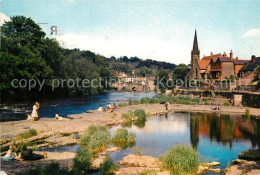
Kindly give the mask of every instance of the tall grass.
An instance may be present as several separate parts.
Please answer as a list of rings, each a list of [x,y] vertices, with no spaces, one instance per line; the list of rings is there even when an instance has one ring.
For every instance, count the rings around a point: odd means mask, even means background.
[[[59,163],[55,162],[53,162],[49,164],[43,167],[44,168],[38,167],[34,169],[31,169],[27,172],[24,174],[29,175],[67,175],[71,174],[72,175],[72,173],[65,169],[61,168]]]
[[[134,111],[134,115],[138,117],[138,121],[146,121],[146,114],[144,110],[142,109],[138,109]]]
[[[123,128],[118,128],[120,129],[117,129],[112,139],[112,141],[117,142],[128,142],[128,131],[127,130]]]
[[[125,107],[129,105],[126,103],[121,103],[117,106],[120,107]]]
[[[80,145],[83,147],[87,147],[91,151],[94,153],[100,152],[106,148],[110,141],[110,135],[108,131],[105,127],[101,126],[98,126],[92,125],[88,127],[88,128],[81,138]]]
[[[16,139],[19,140],[20,140],[32,137],[37,135],[37,131],[34,129],[30,129],[30,130],[23,132],[17,135]]]
[[[77,152],[75,158],[73,160],[73,169],[75,172],[79,172],[86,171],[89,169],[91,162],[92,156],[89,150],[85,147],[80,147]]]
[[[171,174],[177,175],[186,174],[196,174],[198,167],[198,156],[197,152],[188,146],[184,145],[177,145],[175,146],[169,150],[163,158],[163,162],[164,166],[166,169],[170,170]]]
[[[140,101],[136,100],[132,100],[131,103],[131,105],[139,105],[140,103]]]
[[[160,100],[157,98],[151,98],[150,100],[149,98],[149,103],[152,104],[160,103]]]
[[[229,106],[232,105],[228,102],[225,102],[224,101],[223,106]]]
[[[246,109],[245,113],[246,117],[250,117],[250,110],[248,109]]]
[[[123,114],[121,118],[125,120],[126,121],[130,121],[138,119],[137,118],[134,113],[133,111],[128,111],[128,112]]]
[[[115,174],[113,173],[116,169],[117,168],[113,161],[112,162],[111,158],[107,158],[109,159],[106,159],[104,163],[102,163],[101,168],[100,167],[101,171],[100,174],[103,175],[111,175]]]
[[[142,103],[140,104],[149,104],[149,98],[147,97],[143,97],[140,102]]]
[[[130,132],[129,135],[128,142],[131,143],[135,142],[136,138],[136,134],[132,132]]]

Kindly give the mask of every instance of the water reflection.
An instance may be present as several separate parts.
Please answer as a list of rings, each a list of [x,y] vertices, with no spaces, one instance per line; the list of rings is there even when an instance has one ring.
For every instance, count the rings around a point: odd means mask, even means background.
[[[252,146],[254,148],[260,147],[260,120],[255,119],[251,119],[246,117],[235,115],[225,115],[211,114],[195,113],[191,113],[190,118],[190,138],[193,148],[197,148],[201,136],[210,138],[211,143],[214,140],[219,143],[222,143],[223,146],[229,145],[230,149],[232,149],[234,141],[240,140],[244,140],[248,139],[251,140]]]

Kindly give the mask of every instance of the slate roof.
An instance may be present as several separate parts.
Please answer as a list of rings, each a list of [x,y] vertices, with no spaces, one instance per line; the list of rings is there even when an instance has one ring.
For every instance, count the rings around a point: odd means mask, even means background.
[[[243,65],[251,60],[234,60],[234,64],[237,65]]]
[[[260,57],[257,57],[255,62],[252,63],[252,61],[249,62],[243,66],[240,70],[241,71],[251,71],[255,70],[260,63]]]

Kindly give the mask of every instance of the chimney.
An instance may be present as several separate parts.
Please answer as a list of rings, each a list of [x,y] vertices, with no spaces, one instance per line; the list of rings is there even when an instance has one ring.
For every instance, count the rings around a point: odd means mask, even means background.
[[[257,56],[253,55],[252,56],[251,62],[254,63],[256,61],[256,57]]]
[[[230,54],[230,58],[233,58],[233,51],[231,50]]]
[[[238,57],[236,57],[236,60],[238,60]]]
[[[223,55],[225,58],[227,55],[225,51]]]
[[[212,57],[213,53],[211,50],[211,55]]]

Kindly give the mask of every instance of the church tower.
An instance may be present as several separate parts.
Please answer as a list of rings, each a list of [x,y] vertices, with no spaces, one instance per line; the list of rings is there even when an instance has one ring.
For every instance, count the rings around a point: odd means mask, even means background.
[[[191,52],[191,68],[190,73],[191,77],[189,78],[194,79],[195,79],[199,78],[200,72],[200,70],[198,70],[196,64],[197,66],[197,60],[200,60],[200,52],[198,48],[198,44],[197,37],[196,29],[195,28],[195,33],[193,45],[193,50]]]

